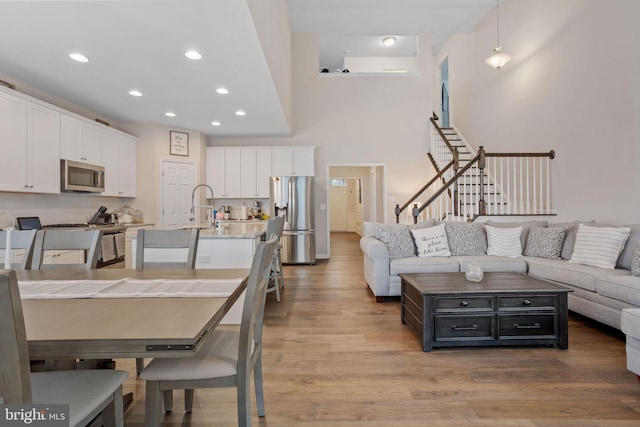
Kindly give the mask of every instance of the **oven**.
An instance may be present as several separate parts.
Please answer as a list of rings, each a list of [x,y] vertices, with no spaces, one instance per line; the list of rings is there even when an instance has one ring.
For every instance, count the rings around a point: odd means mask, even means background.
[[[99,242],[97,268],[102,268],[115,265],[121,262],[124,269],[125,255],[125,238],[126,226],[112,225],[94,225],[83,223],[71,223],[69,224],[56,224],[46,225],[41,228],[74,229],[82,229],[89,230],[96,229],[102,231],[102,236],[100,244]]]

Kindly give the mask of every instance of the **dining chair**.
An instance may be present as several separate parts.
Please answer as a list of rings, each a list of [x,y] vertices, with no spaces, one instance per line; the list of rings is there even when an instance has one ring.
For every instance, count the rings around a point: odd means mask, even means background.
[[[86,426],[101,413],[103,422],[107,425],[124,426],[122,386],[128,375],[126,371],[112,370],[97,370],[57,371],[30,373],[28,346],[24,318],[17,279],[15,271],[0,270],[0,361],[0,396],[5,404],[69,404],[69,426]]]
[[[145,415],[145,426],[158,426],[160,422],[160,410],[161,402],[164,397],[165,411],[172,411],[172,389],[185,389],[185,412],[190,413],[192,409],[194,388],[237,387],[238,426],[251,426],[250,376],[253,369],[258,415],[262,417],[265,413],[262,378],[262,329],[267,285],[269,278],[272,258],[278,241],[272,236],[268,241],[259,243],[256,249],[247,283],[241,325],[226,325],[216,327],[204,341],[194,357],[172,358],[155,358],[141,371],[140,378],[146,380]]]
[[[37,232],[32,264],[31,269],[36,270],[82,269],[95,269],[97,265],[98,255],[98,250],[102,233],[100,230],[40,230]],[[80,250],[84,251],[84,261],[79,263],[45,263],[45,259],[46,251],[62,251],[65,250]]]
[[[280,303],[281,297],[280,292],[281,288],[284,288],[284,280],[281,256],[282,244],[279,242],[284,228],[284,219],[283,215],[268,219],[266,226],[266,234],[267,238],[274,234],[277,238],[278,244],[274,252],[271,265],[270,279],[267,292],[276,292],[276,301]]]
[[[136,241],[136,261],[135,265],[137,269],[156,268],[184,268],[191,269],[195,268],[196,257],[199,234],[199,229],[195,228],[191,229],[159,230],[138,230]],[[152,258],[152,253],[156,254],[163,251],[170,251],[173,253],[179,253],[184,260],[176,261],[159,261]],[[182,257],[182,252],[187,253]]]
[[[193,229],[157,230],[138,230],[136,241],[136,259],[135,268],[140,269],[167,268],[178,268],[195,269],[196,256],[199,236],[199,229],[195,228]],[[182,255],[182,260],[161,261],[155,260],[151,261],[147,259],[166,251],[170,251],[174,255],[179,251],[178,255]],[[136,371],[139,375],[144,366],[144,358],[136,358]],[[146,250],[150,250],[149,257],[146,256]],[[163,258],[170,258],[165,254]]]
[[[11,230],[11,251],[16,249],[24,251],[20,262],[11,262],[11,268],[23,270],[31,268],[31,265],[34,248],[36,234],[37,230]],[[7,250],[6,246],[8,231],[0,231],[0,250]]]

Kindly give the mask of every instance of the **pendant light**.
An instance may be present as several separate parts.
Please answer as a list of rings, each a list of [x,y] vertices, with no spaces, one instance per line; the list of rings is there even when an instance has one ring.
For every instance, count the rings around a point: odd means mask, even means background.
[[[494,53],[485,60],[485,63],[499,70],[511,59],[511,55],[502,52],[502,48],[500,45],[500,40],[499,11],[499,0],[496,0],[496,11],[497,21],[496,25],[497,39],[497,43],[495,48],[493,49]]]

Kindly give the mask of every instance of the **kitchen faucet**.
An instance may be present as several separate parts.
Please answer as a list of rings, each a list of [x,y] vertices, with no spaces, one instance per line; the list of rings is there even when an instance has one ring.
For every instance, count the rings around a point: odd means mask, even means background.
[[[200,184],[195,186],[192,192],[191,204],[192,202],[191,211],[192,216],[190,220],[192,223],[195,219],[195,208],[210,208],[213,216],[214,205],[213,207],[213,200],[214,196],[212,188],[209,185],[205,184]],[[199,187],[203,187],[203,186],[209,189],[209,190],[211,194],[211,205],[196,205],[194,204],[195,196],[196,192]],[[215,218],[212,219],[215,220]]]

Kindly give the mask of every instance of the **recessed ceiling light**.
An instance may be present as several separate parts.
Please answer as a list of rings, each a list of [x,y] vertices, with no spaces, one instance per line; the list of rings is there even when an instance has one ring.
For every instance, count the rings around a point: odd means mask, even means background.
[[[190,59],[194,60],[198,60],[202,58],[202,55],[198,52],[194,50],[190,50],[185,53],[185,56]]]
[[[242,110],[239,110],[234,113],[238,116],[245,116],[246,114],[246,112]]]
[[[138,97],[142,96],[142,93],[140,91],[136,90],[131,90],[128,92],[131,96]]]
[[[77,52],[75,52],[70,54],[69,53],[69,57],[75,61],[84,63],[89,62],[89,58],[82,54]]]
[[[229,90],[223,87],[220,87],[216,89],[216,92],[219,94],[228,94],[229,92]]]
[[[212,124],[210,125],[215,126],[219,126],[222,124],[218,121],[214,121],[210,123]]]
[[[396,41],[396,37],[391,36],[387,36],[382,39],[384,45],[388,47],[390,47],[394,45]]]
[[[166,111],[165,116],[170,117],[174,117],[177,115],[173,112],[167,112]]]

